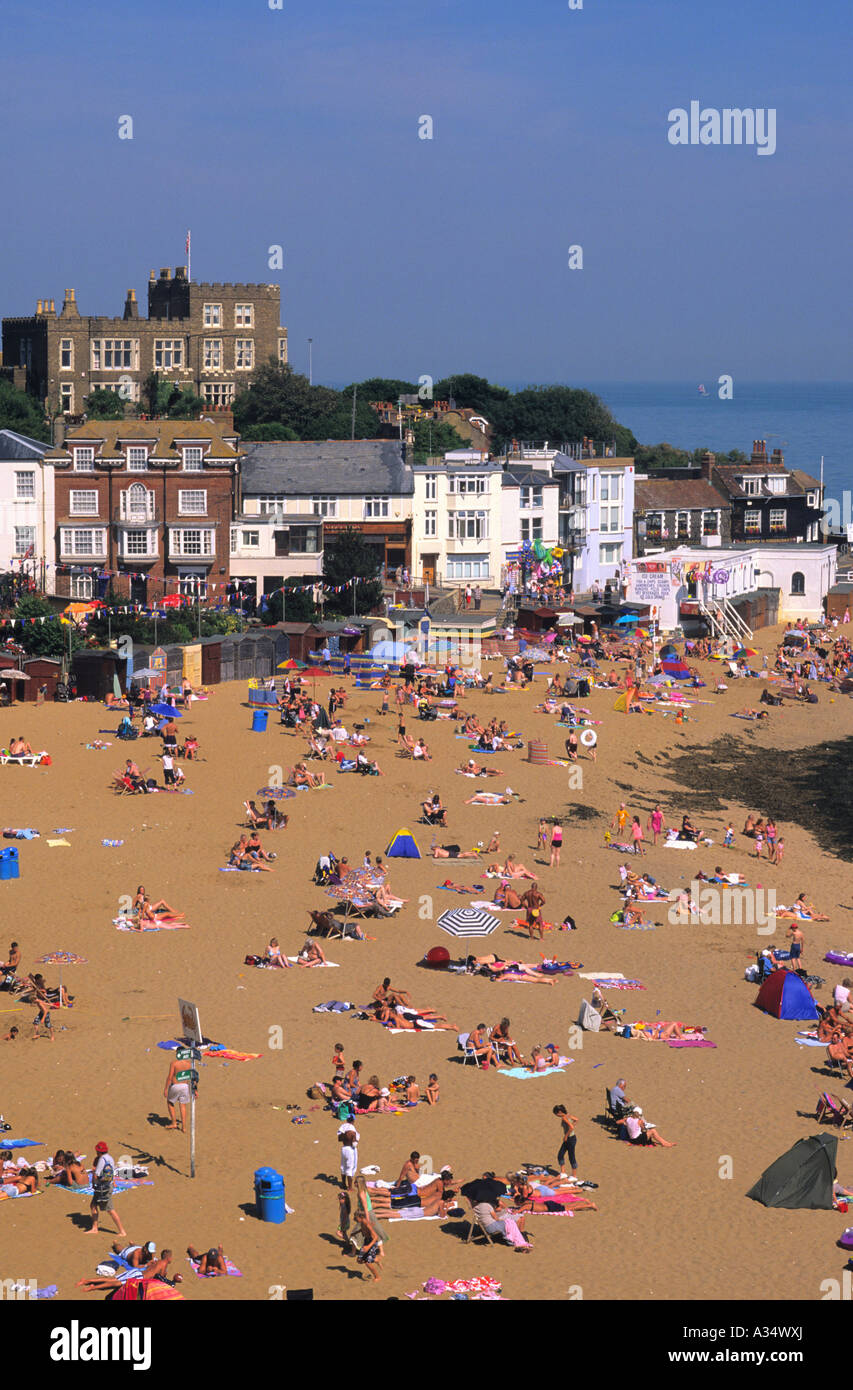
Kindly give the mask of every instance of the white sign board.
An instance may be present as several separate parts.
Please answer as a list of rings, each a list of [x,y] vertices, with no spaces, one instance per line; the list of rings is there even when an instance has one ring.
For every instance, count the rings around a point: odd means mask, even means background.
[[[668,571],[661,572],[635,572],[632,585],[632,597],[635,601],[654,604],[668,599],[670,595],[670,576]]]
[[[181,1020],[182,1036],[189,1041],[193,1041],[199,1045],[203,1043],[203,1035],[201,1029],[197,1005],[179,998],[178,1002]]]

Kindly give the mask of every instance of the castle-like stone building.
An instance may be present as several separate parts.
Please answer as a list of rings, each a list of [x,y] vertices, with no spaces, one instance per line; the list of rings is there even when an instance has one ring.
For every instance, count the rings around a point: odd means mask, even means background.
[[[140,317],[135,289],[128,290],[122,317],[84,316],[79,312],[75,289],[67,289],[59,315],[52,299],[38,300],[35,315],[2,319],[2,360],[5,373],[45,405],[49,413],[82,414],[86,397],[97,388],[117,391],[128,401],[140,403],[142,384],[151,372],[192,390],[211,408],[229,406],[236,393],[246,387],[253,368],[271,357],[287,362],[287,329],[280,327],[280,287],[270,283],[195,283],[188,280],[186,267],[177,267],[173,277],[170,267],[149,274],[147,319]]]

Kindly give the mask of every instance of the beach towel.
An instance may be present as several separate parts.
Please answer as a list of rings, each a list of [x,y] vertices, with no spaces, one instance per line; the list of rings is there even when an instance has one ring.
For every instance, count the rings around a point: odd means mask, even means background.
[[[310,968],[323,968],[324,966],[330,968],[339,968],[338,963],[326,961],[324,962],[313,962]],[[299,957],[286,957],[293,965],[297,964]]]
[[[113,1185],[113,1192],[126,1192],[144,1186],[154,1186],[153,1179],[123,1179],[115,1178]],[[92,1196],[94,1191],[93,1186],[89,1184],[85,1186],[65,1187],[58,1184],[53,1184],[50,1190],[81,1195]],[[114,1255],[109,1258],[119,1258]]]
[[[342,1013],[350,1011],[355,1008],[354,1003],[343,1001],[332,1000],[313,1007],[312,1011],[323,1013]]]
[[[70,842],[69,842],[63,838],[57,839],[47,839],[46,844],[47,842],[48,847],[58,847],[63,846],[70,847]]]
[[[689,1039],[670,1039],[666,1040],[669,1046],[677,1048],[704,1047],[715,1048],[717,1045],[709,1039]]]
[[[516,1079],[532,1079],[550,1074],[564,1072],[574,1059],[561,1058],[561,1065],[549,1067],[539,1072],[532,1072],[522,1067],[504,1068],[499,1070],[498,1074]]]
[[[10,1151],[16,1148],[26,1148],[39,1146],[43,1146],[45,1141],[35,1141],[27,1138],[21,1139],[7,1139],[0,1141],[0,1150]]]
[[[238,1277],[242,1277],[242,1273],[234,1263],[227,1257],[225,1257],[226,1271],[228,1276]],[[201,1278],[218,1277],[214,1275],[202,1275],[200,1272],[200,1261],[187,1257],[188,1261],[197,1277]]]
[[[219,1045],[212,1045],[205,1055],[210,1058],[234,1061],[256,1060],[260,1058],[263,1054],[248,1053],[226,1048]]]
[[[139,935],[144,932],[151,932],[168,931],[182,929],[189,929],[189,923],[168,923],[164,922],[157,925],[146,923],[139,928],[130,926],[127,918],[119,916],[112,921],[118,930]]]

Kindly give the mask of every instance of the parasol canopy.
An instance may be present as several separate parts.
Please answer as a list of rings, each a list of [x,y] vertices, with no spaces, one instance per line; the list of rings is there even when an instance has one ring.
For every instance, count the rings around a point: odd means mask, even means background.
[[[152,713],[167,718],[183,718],[183,712],[169,705],[160,703],[162,704],[155,704],[150,707]]]
[[[492,934],[499,925],[498,919],[484,909],[469,907],[452,909],[442,914],[437,923],[438,928],[450,935],[461,938],[485,936]]]

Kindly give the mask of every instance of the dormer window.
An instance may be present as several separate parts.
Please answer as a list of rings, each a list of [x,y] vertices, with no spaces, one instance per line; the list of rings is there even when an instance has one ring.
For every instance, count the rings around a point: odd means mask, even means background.
[[[148,446],[129,446],[127,450],[127,467],[129,472],[147,472],[148,468]]]
[[[74,470],[80,472],[94,472],[94,447],[76,447],[74,450]]]
[[[195,472],[201,472],[203,469],[203,451],[201,447],[192,446],[183,448],[183,467],[184,471]]]
[[[782,473],[781,475],[772,475],[768,477],[767,482],[768,490],[774,494],[784,494],[787,490],[787,477]]]
[[[740,479],[740,483],[744,494],[747,496],[756,496],[760,495],[763,480],[761,477],[745,476]]]

